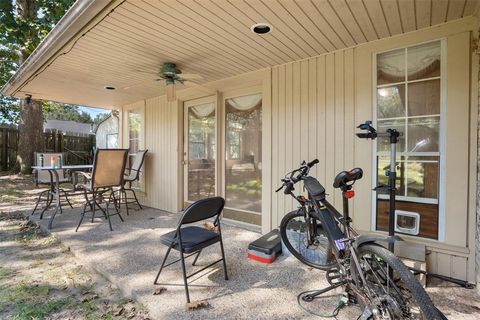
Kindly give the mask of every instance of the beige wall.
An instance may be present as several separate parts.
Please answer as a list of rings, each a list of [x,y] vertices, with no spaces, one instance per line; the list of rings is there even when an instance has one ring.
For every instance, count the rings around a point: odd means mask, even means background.
[[[356,228],[365,231],[372,231],[372,147],[373,143],[355,138],[355,126],[365,120],[373,118],[374,102],[373,73],[373,57],[376,52],[407,46],[436,39],[445,39],[447,46],[447,66],[446,97],[445,137],[447,144],[444,165],[448,174],[444,179],[445,187],[443,191],[443,216],[444,233],[440,236],[444,241],[425,241],[429,251],[428,260],[430,270],[474,281],[475,187],[476,152],[476,129],[476,110],[471,109],[472,98],[470,92],[478,82],[477,75],[472,73],[470,63],[472,55],[470,49],[471,31],[476,29],[477,23],[474,17],[390,38],[296,62],[273,67],[269,69],[205,85],[207,89],[201,91],[190,90],[178,94],[183,101],[213,94],[220,105],[222,93],[250,85],[262,85],[264,101],[263,136],[263,167],[262,232],[278,226],[282,217],[295,207],[292,200],[282,194],[273,192],[283,175],[297,166],[301,160],[319,159],[320,163],[312,172],[326,187],[332,201],[337,206],[341,206],[340,194],[332,188],[333,178],[339,171],[357,166],[364,168],[365,178],[357,183],[352,214]],[[145,204],[169,211],[177,211],[182,199],[181,159],[182,137],[182,103],[166,103],[165,97],[145,100],[145,145],[151,152],[146,163]]]

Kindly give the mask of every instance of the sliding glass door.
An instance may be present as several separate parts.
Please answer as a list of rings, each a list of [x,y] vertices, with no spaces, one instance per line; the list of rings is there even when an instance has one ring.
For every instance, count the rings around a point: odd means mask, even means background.
[[[215,97],[207,98],[186,102],[184,106],[184,200],[188,203],[216,195],[222,196],[227,200],[223,217],[251,224],[261,225],[262,181],[262,94],[247,94],[245,95],[229,95],[222,99],[220,110],[216,110],[217,103]]]

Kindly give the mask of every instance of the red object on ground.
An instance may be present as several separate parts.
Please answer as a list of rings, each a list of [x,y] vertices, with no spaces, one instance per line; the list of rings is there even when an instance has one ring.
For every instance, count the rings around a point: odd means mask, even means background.
[[[257,255],[254,254],[249,252],[248,254],[248,258],[253,260],[258,261],[260,262],[269,264],[275,261],[276,259],[276,255],[273,256],[268,258]]]

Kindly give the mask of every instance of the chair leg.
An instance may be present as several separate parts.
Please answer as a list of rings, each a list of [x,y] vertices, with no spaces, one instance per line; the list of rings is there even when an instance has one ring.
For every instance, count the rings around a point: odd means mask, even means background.
[[[224,271],[225,280],[229,280],[228,277],[226,263],[225,255],[224,250],[222,237],[220,232],[220,242],[222,257],[222,259]]]
[[[96,211],[95,209],[96,205],[96,201],[95,196],[94,194],[93,202],[92,211],[92,216],[91,221],[93,224],[94,220]]]
[[[122,189],[121,193],[123,194],[123,197],[126,209],[127,215],[128,217],[129,213],[128,200],[127,195],[125,189]]]
[[[65,199],[70,207],[71,208],[73,209],[73,207],[71,203],[68,198],[67,194],[66,194],[65,190],[62,189],[61,191],[63,192]]]
[[[192,264],[192,266],[195,266],[195,264],[197,261],[202,251],[203,250],[199,250]]]
[[[185,262],[184,257],[183,251],[181,248],[180,253],[181,257],[182,269],[184,281],[184,283],[186,294],[187,303],[190,303],[190,300],[188,286],[186,270]]]
[[[87,206],[88,205],[90,204],[86,203],[85,203],[81,217],[76,229],[75,232],[77,232],[84,218]]]
[[[33,216],[35,212],[38,207],[38,206],[41,201],[42,197],[44,194],[49,192],[49,190],[45,190],[40,193],[36,202],[36,204],[31,214]],[[48,195],[47,197],[47,203],[48,201]]]
[[[158,272],[154,281],[154,284],[156,284],[158,283],[158,279],[163,268],[168,257],[171,250],[173,246],[173,241],[172,243],[167,251],[167,252],[163,260],[160,268]]]
[[[53,200],[53,195],[49,189],[49,192],[47,194],[47,203],[45,207],[42,211],[40,215],[40,219],[43,219],[44,212],[50,207]]]
[[[140,209],[143,210],[143,208],[140,203],[136,195],[136,192],[132,189],[130,189],[132,192],[135,200]]]
[[[113,231],[110,217],[109,208],[109,203],[107,200],[106,204],[106,208],[105,213],[107,217],[109,225],[110,231]]]
[[[116,191],[113,191],[113,189],[110,195],[110,199],[112,200],[113,198],[114,206],[117,214],[118,212],[119,214],[119,209],[120,209],[118,200],[117,199],[115,195]]]

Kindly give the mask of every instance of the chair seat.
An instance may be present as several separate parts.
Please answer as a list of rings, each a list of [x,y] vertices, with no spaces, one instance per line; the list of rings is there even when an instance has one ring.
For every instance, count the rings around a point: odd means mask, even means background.
[[[220,235],[204,228],[195,226],[190,226],[181,229],[181,233],[183,249],[183,253],[189,253],[194,252],[211,245],[216,242],[220,241]],[[163,234],[160,238],[161,243],[167,246],[170,246],[176,234],[176,230]],[[173,247],[174,248],[179,251],[178,239]]]

